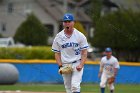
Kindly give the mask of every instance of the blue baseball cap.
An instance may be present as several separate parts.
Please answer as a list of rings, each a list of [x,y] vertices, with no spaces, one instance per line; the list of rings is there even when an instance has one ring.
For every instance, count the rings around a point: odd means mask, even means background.
[[[109,47],[108,46],[105,50],[105,52],[112,52],[112,49]]]
[[[65,13],[67,14],[64,14],[63,19],[63,21],[74,21],[74,17],[73,14],[69,13]]]

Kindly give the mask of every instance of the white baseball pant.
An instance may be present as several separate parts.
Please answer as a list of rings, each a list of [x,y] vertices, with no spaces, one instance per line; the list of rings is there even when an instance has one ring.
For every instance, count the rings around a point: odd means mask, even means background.
[[[80,84],[82,80],[83,70],[83,68],[81,71],[77,71],[76,67],[80,64],[80,60],[75,63],[72,63],[72,66],[73,70],[72,74],[64,74],[62,75],[63,77],[65,87],[66,91],[66,93],[80,92]]]
[[[106,85],[108,78],[112,77],[111,76],[106,74],[107,73],[102,73],[100,85],[101,88],[105,88],[106,86]],[[110,90],[114,90],[114,83],[111,84],[107,86],[110,88]]]

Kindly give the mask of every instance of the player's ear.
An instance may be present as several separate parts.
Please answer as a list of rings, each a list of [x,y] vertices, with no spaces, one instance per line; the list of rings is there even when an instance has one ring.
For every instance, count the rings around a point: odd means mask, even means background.
[[[75,23],[75,21],[72,21],[73,26]]]
[[[64,27],[64,22],[62,23],[63,25]]]

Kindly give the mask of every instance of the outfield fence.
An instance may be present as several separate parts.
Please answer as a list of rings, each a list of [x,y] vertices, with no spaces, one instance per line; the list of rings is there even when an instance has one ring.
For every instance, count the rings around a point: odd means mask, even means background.
[[[1,58],[0,63],[8,63],[12,64],[18,69],[19,73],[19,77],[18,82],[21,83],[63,83],[62,75],[58,74],[58,67],[55,61],[55,60],[22,60],[6,59],[2,59]],[[140,84],[140,63],[126,62],[119,62],[120,64],[120,69],[119,71],[116,79],[116,83],[127,84],[125,83],[132,84]],[[84,68],[83,80],[81,81],[84,83],[99,83],[98,73],[99,69],[99,62],[91,61],[87,61]]]

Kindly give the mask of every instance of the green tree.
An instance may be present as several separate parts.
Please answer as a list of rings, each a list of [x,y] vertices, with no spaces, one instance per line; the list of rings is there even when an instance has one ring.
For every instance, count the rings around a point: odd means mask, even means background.
[[[90,3],[86,5],[85,4],[84,10],[85,8],[85,12],[88,16],[89,14],[89,18],[90,16],[94,24],[95,25],[98,20],[99,20],[101,15],[101,11],[103,7],[103,0],[89,0]]]
[[[99,48],[102,49],[106,47],[111,47],[113,48],[115,53],[118,58],[124,58],[126,62],[127,61],[139,61],[140,55],[138,54],[140,51],[140,30],[139,32],[140,26],[140,21],[139,16],[140,18],[140,13],[130,11],[126,10],[128,11],[119,11],[112,13],[109,14],[102,17],[101,17],[100,21],[97,22],[96,27],[95,35],[91,42],[94,46]]]
[[[91,15],[92,18],[94,23],[96,24],[96,21],[97,23],[100,17],[103,4],[103,0],[93,0],[91,1],[93,8],[92,6]]]
[[[47,36],[48,38],[47,33],[47,29],[45,27],[34,14],[30,14],[27,18],[18,28],[14,37],[15,41],[18,42],[25,43],[23,44],[37,46],[43,45],[46,45],[47,43]]]
[[[87,7],[86,11],[85,11],[87,15],[89,15],[91,17],[93,24],[93,25],[96,31],[96,25],[97,23],[100,19],[101,12],[103,5],[103,0],[91,0],[89,5]],[[92,38],[88,37],[88,41],[92,42]]]

